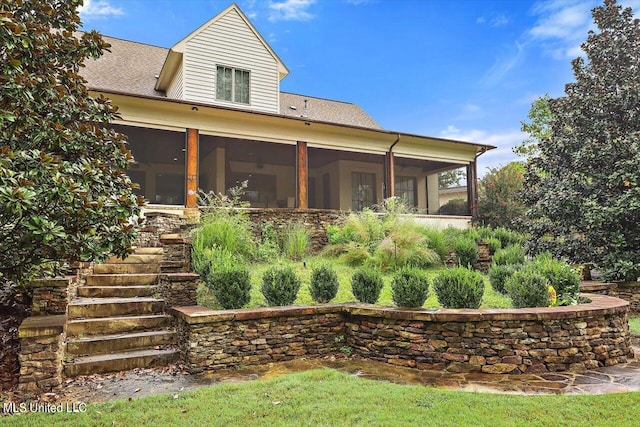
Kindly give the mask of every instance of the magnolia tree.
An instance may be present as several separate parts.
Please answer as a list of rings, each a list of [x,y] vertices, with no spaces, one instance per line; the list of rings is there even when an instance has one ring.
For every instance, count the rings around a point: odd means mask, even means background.
[[[48,269],[55,269],[62,260],[98,260],[110,252],[124,257],[135,236],[131,218],[138,216],[140,200],[132,194],[132,184],[125,172],[131,158],[124,136],[106,127],[116,116],[116,109],[106,98],[89,96],[83,79],[78,73],[85,60],[99,57],[108,46],[96,32],[74,34],[80,23],[77,11],[82,0],[0,0],[0,286],[5,288],[12,283],[21,284]]]
[[[549,100],[550,131],[539,142],[537,150],[529,161],[525,180],[524,199],[528,207],[526,224],[532,236],[531,247],[533,251],[549,250],[560,256],[564,256],[575,262],[594,261],[603,271],[607,280],[636,280],[640,274],[640,26],[629,8],[624,9],[613,0],[606,0],[603,6],[597,7],[592,11],[597,30],[589,32],[587,40],[581,46],[587,58],[576,58],[572,63],[575,81],[566,85],[565,96]]]

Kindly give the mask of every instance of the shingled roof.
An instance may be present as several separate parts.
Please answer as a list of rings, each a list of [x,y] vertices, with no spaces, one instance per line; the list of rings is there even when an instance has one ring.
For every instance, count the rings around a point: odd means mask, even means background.
[[[87,60],[81,73],[88,83],[89,90],[120,93],[136,96],[167,98],[165,92],[155,90],[156,77],[160,72],[170,49],[104,36],[102,37],[111,45],[110,52],[105,52],[103,56],[96,60]],[[289,117],[303,117],[310,121],[318,121],[330,123],[376,129],[382,129],[377,123],[356,104],[331,100],[284,92],[280,92],[280,114]]]

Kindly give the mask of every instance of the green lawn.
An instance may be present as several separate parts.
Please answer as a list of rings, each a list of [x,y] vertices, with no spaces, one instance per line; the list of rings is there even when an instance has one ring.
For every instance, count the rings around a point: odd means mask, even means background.
[[[637,415],[640,410],[640,393],[572,396],[525,396],[472,393],[443,390],[416,385],[400,385],[382,381],[367,380],[328,369],[321,369],[252,382],[217,385],[194,391],[89,406],[85,414],[31,414],[0,418],[0,425],[23,426],[51,425],[96,426],[283,426],[298,425],[349,426],[353,425],[374,426],[558,426],[624,426],[637,425]]]
[[[640,317],[630,317],[629,320],[629,327],[631,332],[635,334],[640,334]]]
[[[321,263],[330,263],[336,271],[340,285],[336,298],[330,302],[336,303],[349,302],[355,302],[356,300],[351,291],[351,277],[355,268],[343,263],[320,257],[310,257],[303,261],[292,263],[301,281],[302,285],[295,303],[297,305],[307,305],[314,304],[309,292],[309,286],[312,266]],[[252,288],[250,302],[248,306],[254,308],[268,306],[259,289],[263,273],[274,264],[258,263],[253,263],[250,268]],[[481,308],[511,308],[511,303],[508,298],[493,291],[488,281],[485,279],[485,292],[482,303]],[[384,284],[378,304],[384,306],[393,306],[391,284],[393,273],[383,274]],[[211,293],[204,285],[198,291],[198,304],[212,308],[221,308],[216,303]],[[439,306],[435,293],[431,290],[423,308],[438,308]],[[441,267],[426,270],[431,280],[445,267]]]

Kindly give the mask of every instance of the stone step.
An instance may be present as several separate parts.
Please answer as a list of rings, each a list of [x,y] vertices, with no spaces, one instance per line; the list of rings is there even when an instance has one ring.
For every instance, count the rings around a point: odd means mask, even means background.
[[[97,336],[93,336],[69,339],[66,345],[66,354],[73,355],[91,355],[106,354],[123,351],[137,349],[152,348],[156,346],[165,345],[176,344],[176,339],[177,333],[173,330],[161,330],[157,331],[149,331],[125,333]]]
[[[135,316],[105,317],[101,318],[67,320],[67,337],[77,337],[104,334],[104,335],[140,331],[156,330],[171,326],[173,320],[172,316],[163,314],[155,314],[157,315]]]
[[[80,375],[85,375],[99,373],[123,371],[138,368],[145,368],[155,366],[162,366],[170,363],[178,359],[179,353],[176,349],[159,350],[151,349],[143,350],[129,351],[104,355],[89,356],[76,358],[71,362],[65,363],[64,370],[66,375],[72,377]]]
[[[142,263],[140,264],[98,264],[93,267],[94,274],[155,274],[160,273],[160,263],[149,263],[151,264]]]
[[[143,297],[152,297],[156,291],[156,286],[84,286],[77,289],[78,297],[97,298],[120,298]]]
[[[86,286],[143,286],[157,284],[158,274],[93,274],[87,276],[86,282]]]
[[[109,257],[103,264],[141,264],[158,263],[162,261],[163,256],[156,254],[132,254],[127,257],[123,259],[118,257]]]
[[[164,252],[162,247],[138,247],[133,249],[135,254],[156,255],[163,255],[163,251]]]
[[[164,308],[164,302],[155,298],[145,297],[137,298],[78,298],[69,303],[67,310],[67,314],[69,319],[110,317],[119,316],[158,314],[162,312]]]

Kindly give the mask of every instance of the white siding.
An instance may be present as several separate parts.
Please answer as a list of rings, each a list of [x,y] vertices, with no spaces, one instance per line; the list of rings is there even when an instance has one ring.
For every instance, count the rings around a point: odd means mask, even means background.
[[[184,99],[186,100],[268,112],[278,113],[279,84],[276,60],[235,10],[231,10],[188,41],[185,48],[184,57]],[[216,68],[219,65],[250,71],[250,105],[216,100]]]
[[[167,90],[167,97],[174,99],[182,99],[184,95],[183,84],[183,68],[181,64]]]

